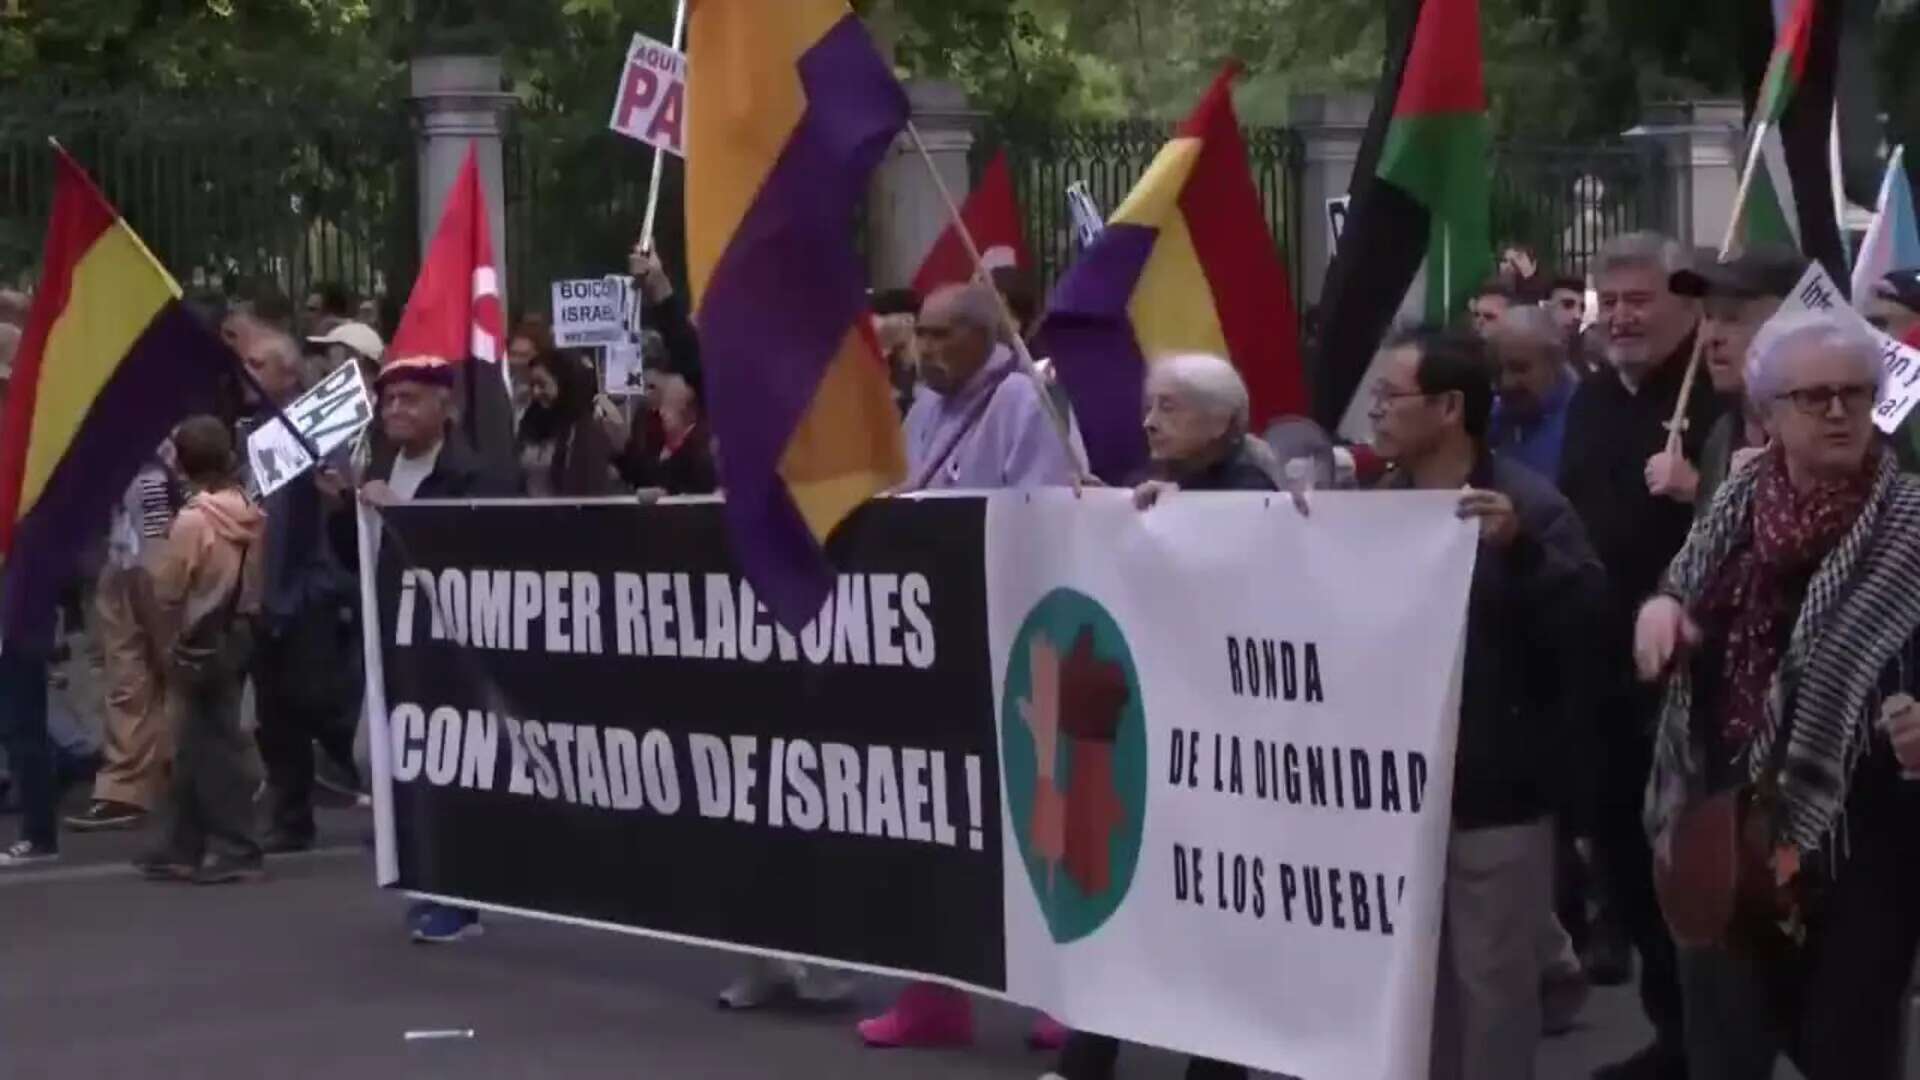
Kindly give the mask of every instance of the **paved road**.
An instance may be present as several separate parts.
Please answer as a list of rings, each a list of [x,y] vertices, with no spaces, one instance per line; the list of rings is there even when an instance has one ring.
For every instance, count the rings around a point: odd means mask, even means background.
[[[122,867],[140,841],[129,835],[67,838],[67,857],[54,867],[0,875],[0,1078],[450,1078],[638,1077],[737,1080],[783,1078],[930,1078],[934,1080],[1033,1080],[1049,1062],[1021,1047],[1022,1013],[994,1004],[983,1009],[980,1044],[964,1053],[872,1052],[858,1046],[850,1026],[859,1009],[884,1003],[893,985],[868,982],[855,1009],[831,1014],[726,1015],[710,1003],[738,962],[720,953],[530,921],[495,919],[482,939],[448,947],[412,947],[401,938],[401,899],[372,887],[370,858],[359,844],[367,819],[351,812],[327,815],[321,852],[276,861],[265,884],[208,889],[144,883]],[[1593,1066],[1638,1047],[1646,1034],[1630,996],[1614,990],[1594,998],[1580,1031],[1541,1046],[1541,1079],[1584,1078]],[[1178,1077],[1176,1058],[1142,1052],[1127,1059],[1122,1076],[1135,1080]],[[403,1033],[418,1029],[474,1029],[473,1039],[406,1042]]]

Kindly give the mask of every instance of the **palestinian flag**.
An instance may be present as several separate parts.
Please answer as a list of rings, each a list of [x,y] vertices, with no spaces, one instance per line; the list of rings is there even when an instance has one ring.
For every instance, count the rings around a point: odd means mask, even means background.
[[[1780,24],[1754,94],[1750,124],[1754,135],[1760,138],[1748,199],[1735,230],[1736,247],[1789,246],[1822,263],[1836,280],[1846,280],[1848,261],[1833,193],[1835,183],[1832,142],[1843,0],[1794,0]]]
[[[1315,415],[1327,427],[1335,427],[1364,377],[1377,348],[1423,261],[1426,267],[1426,316],[1430,321],[1448,322],[1462,314],[1467,296],[1493,271],[1489,179],[1491,136],[1483,74],[1479,0],[1405,0],[1399,12],[1402,49],[1390,58],[1356,170],[1350,214],[1323,290],[1320,350],[1316,370]]]

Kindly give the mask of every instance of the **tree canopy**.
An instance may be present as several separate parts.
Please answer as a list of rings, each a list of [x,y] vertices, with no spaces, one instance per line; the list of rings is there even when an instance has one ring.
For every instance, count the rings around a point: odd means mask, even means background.
[[[402,91],[405,58],[417,51],[499,50],[506,56],[516,90],[537,110],[557,115],[601,113],[626,40],[637,29],[664,38],[672,22],[672,0],[18,0],[21,14],[0,20],[0,87],[63,93],[94,89],[241,93],[256,101],[386,102]],[[1177,116],[1228,56],[1240,59],[1249,70],[1239,101],[1250,122],[1283,122],[1292,92],[1371,88],[1386,48],[1383,0],[853,0],[903,71],[957,79],[986,111],[1013,118]],[[1649,101],[1686,94],[1738,92],[1742,81],[1735,29],[1757,0],[1701,0],[1686,4],[1623,0],[1482,0],[1490,91],[1501,132],[1537,138],[1591,138],[1629,127]],[[1920,81],[1909,64],[1920,38],[1920,5],[1908,0],[1850,0],[1878,10],[1874,46],[1880,94],[1897,130],[1920,123]]]

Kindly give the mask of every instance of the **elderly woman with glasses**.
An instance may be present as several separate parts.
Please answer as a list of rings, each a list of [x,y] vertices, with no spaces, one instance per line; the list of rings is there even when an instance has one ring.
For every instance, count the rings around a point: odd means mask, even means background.
[[[1920,633],[1920,478],[1900,474],[1872,422],[1885,377],[1875,343],[1855,324],[1829,314],[1778,316],[1763,328],[1748,353],[1745,388],[1773,440],[1770,448],[1729,477],[1637,619],[1634,658],[1643,678],[1667,680],[1646,810],[1663,907],[1680,948],[1688,1061],[1694,1080],[1766,1080],[1782,1052],[1795,1059],[1809,1080],[1894,1080],[1899,1074],[1900,1008],[1920,937]]]

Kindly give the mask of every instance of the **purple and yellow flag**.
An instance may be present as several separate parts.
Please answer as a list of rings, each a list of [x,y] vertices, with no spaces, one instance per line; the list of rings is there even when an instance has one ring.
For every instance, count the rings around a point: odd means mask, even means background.
[[[888,374],[868,326],[865,266],[852,241],[872,173],[909,116],[905,94],[844,0],[693,0],[689,25],[690,75],[686,199],[689,266],[729,525],[736,556],[774,618],[795,629],[814,618],[834,584],[821,545],[835,527],[868,498],[897,484],[905,473],[905,452]]]
[[[7,647],[50,645],[59,593],[77,571],[82,550],[108,527],[115,502],[179,419],[211,404],[216,382],[233,361],[225,346],[181,304],[181,289],[73,159],[56,147],[54,193],[40,277],[14,364],[0,434],[0,634]]]

